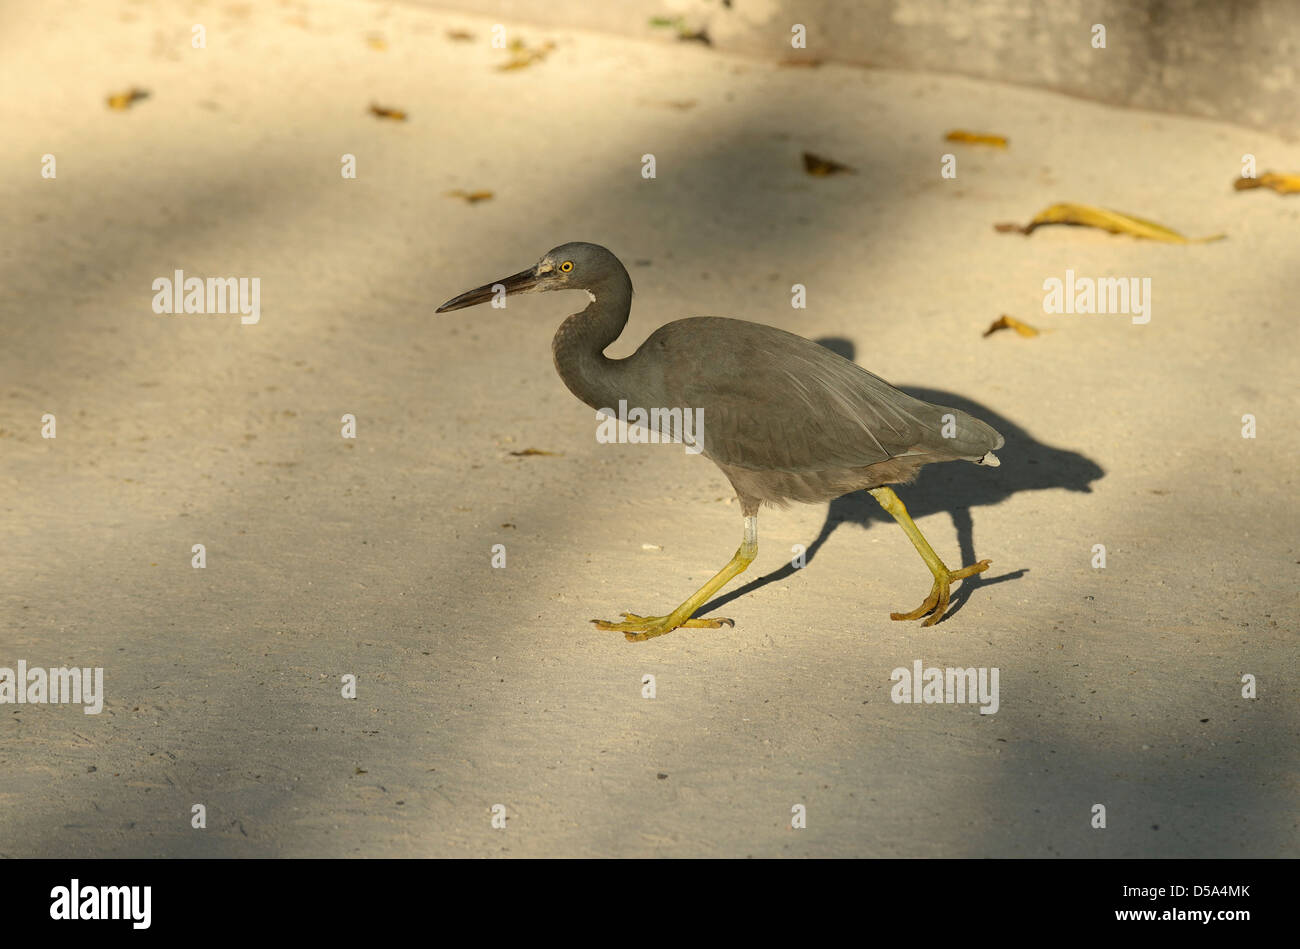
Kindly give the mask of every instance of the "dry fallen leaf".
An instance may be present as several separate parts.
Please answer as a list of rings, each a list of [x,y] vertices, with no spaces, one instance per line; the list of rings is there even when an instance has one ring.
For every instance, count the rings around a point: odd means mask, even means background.
[[[1067,203],[1058,203],[1039,213],[1029,224],[1023,227],[1013,224],[994,224],[995,230],[1002,232],[1016,231],[1028,235],[1041,225],[1062,224],[1099,228],[1115,234],[1126,234],[1139,238],[1180,244],[1209,242],[1223,239],[1226,235],[1222,234],[1196,239],[1190,239],[1159,224],[1127,214],[1086,205]]]
[[[463,42],[474,40],[474,34],[465,30],[455,29],[446,31],[447,38],[453,41],[458,41]]]
[[[988,133],[979,133],[962,130],[955,130],[947,133],[945,137],[947,141],[963,143],[988,145],[1000,148],[1008,148],[1008,139],[1004,136]]]
[[[147,98],[150,94],[147,90],[133,88],[126,92],[110,95],[107,99],[107,104],[110,109],[121,111],[127,109],[137,101]]]
[[[383,107],[377,105],[372,103],[369,110],[375,116],[396,121],[407,121],[407,115],[405,111]]]
[[[1039,335],[1039,330],[1008,315],[1002,315],[995,321],[991,325],[982,335],[986,337],[1002,329],[1013,329],[1020,335],[1024,337],[1033,337]]]
[[[523,40],[515,39],[510,42],[508,48],[512,59],[496,68],[501,71],[518,70],[529,66],[536,62],[542,61],[555,47],[554,42],[548,41],[538,48],[529,48]]]
[[[559,453],[530,448],[520,451],[513,451],[509,453],[511,456],[520,457],[543,456],[548,456],[552,457],[561,455]]]
[[[1234,182],[1234,189],[1239,191],[1263,187],[1270,188],[1280,194],[1300,193],[1300,174],[1291,174],[1267,172],[1255,178],[1237,178]]]
[[[850,167],[826,158],[821,157],[808,152],[802,152],[804,168],[807,174],[817,177],[823,177],[841,173],[856,173],[854,169]]]
[[[484,200],[488,200],[494,197],[494,192],[486,190],[467,192],[461,189],[456,189],[445,193],[445,196],[462,198],[468,203],[473,204]]]

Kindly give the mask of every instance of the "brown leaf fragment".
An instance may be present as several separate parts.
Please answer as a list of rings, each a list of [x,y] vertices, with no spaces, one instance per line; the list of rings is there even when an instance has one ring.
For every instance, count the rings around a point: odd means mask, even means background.
[[[463,198],[468,204],[474,204],[494,197],[494,192],[487,190],[483,190],[468,192],[461,189],[455,189],[445,193],[445,196]]]
[[[473,41],[475,35],[470,31],[458,29],[455,29],[446,31],[447,38],[453,41],[464,42]]]
[[[1255,178],[1238,178],[1234,180],[1234,189],[1239,191],[1263,187],[1270,188],[1280,194],[1289,194],[1300,193],[1300,174],[1292,174],[1267,172]]]
[[[407,113],[402,110],[385,107],[372,103],[369,108],[370,113],[377,117],[402,122],[407,121]]]
[[[1098,228],[1116,234],[1125,234],[1138,238],[1180,244],[1212,242],[1223,239],[1226,235],[1220,234],[1202,238],[1190,239],[1160,224],[1128,214],[1081,204],[1059,203],[1049,207],[1037,215],[1024,228],[1003,224],[994,225],[996,230],[1004,232],[1018,230],[1027,236],[1040,226],[1060,224]]]
[[[1040,334],[1039,330],[1012,317],[1004,314],[994,321],[982,335],[987,337],[1002,329],[1013,329],[1020,335],[1024,337],[1033,337]]]
[[[560,456],[561,453],[559,453],[531,448],[528,448],[521,451],[513,451],[509,453],[513,457],[523,457],[542,456],[553,457]]]
[[[1009,141],[1005,136],[989,133],[981,133],[962,130],[954,130],[947,133],[945,137],[946,141],[968,144],[978,144],[991,146],[1004,149],[1008,147]]]
[[[125,92],[109,95],[106,100],[107,106],[112,110],[123,111],[129,108],[136,102],[149,97],[150,92],[137,88],[133,88]]]
[[[811,176],[818,177],[824,177],[836,174],[845,173],[856,174],[855,169],[835,161],[804,151],[802,155],[803,163],[805,172]]]

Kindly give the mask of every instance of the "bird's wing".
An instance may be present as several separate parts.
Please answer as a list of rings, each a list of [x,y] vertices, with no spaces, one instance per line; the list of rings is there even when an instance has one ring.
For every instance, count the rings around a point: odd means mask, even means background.
[[[764,325],[714,318],[678,321],[696,325],[686,333],[670,333],[664,347],[671,352],[684,345],[696,354],[709,353],[707,364],[700,357],[667,359],[669,389],[682,394],[688,406],[703,408],[703,451],[715,461],[744,468],[795,471],[823,470],[833,467],[862,467],[906,455],[928,455],[930,460],[977,459],[1003,443],[994,429],[962,412],[916,400],[871,373],[810,340]],[[693,365],[698,371],[681,372],[676,369]]]

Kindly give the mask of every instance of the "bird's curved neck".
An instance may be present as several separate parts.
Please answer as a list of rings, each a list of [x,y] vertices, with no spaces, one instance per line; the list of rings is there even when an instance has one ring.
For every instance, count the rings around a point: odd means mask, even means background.
[[[619,398],[627,398],[620,383],[623,360],[614,360],[604,356],[604,350],[620,335],[628,320],[631,298],[631,283],[624,273],[621,281],[611,281],[611,285],[590,290],[595,299],[583,310],[568,317],[560,326],[553,339],[553,353],[556,369],[567,387],[576,397],[594,409],[616,408]]]

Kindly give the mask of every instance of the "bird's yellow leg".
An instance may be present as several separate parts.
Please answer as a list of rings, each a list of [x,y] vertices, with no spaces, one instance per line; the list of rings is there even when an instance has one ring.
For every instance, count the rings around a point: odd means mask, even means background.
[[[908,536],[934,576],[934,584],[929,595],[919,608],[907,613],[890,613],[892,620],[912,620],[930,614],[922,626],[931,626],[941,618],[948,608],[951,582],[982,572],[990,566],[991,561],[986,559],[954,571],[950,571],[928,543],[909,515],[903,503],[891,488],[885,486],[869,490],[871,494],[886,511],[894,517]]]
[[[591,620],[599,629],[621,631],[629,642],[644,641],[667,633],[677,628],[716,628],[735,625],[731,619],[719,617],[692,619],[692,614],[711,598],[715,592],[747,568],[754,559],[757,551],[757,516],[745,518],[745,535],[741,545],[729,563],[697,591],[669,614],[661,617],[645,617],[630,613],[623,613],[624,622]]]

